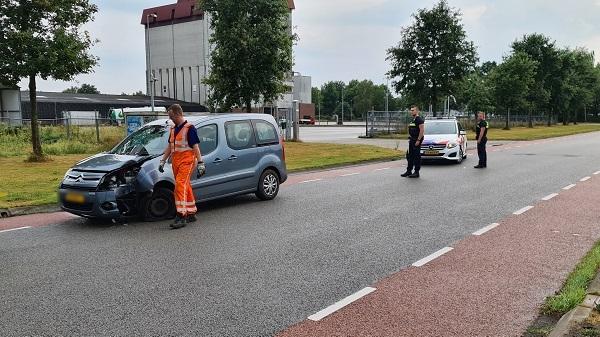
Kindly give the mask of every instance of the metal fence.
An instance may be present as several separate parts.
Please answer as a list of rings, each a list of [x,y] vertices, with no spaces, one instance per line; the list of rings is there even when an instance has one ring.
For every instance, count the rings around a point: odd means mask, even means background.
[[[407,111],[371,111],[366,113],[365,119],[366,125],[366,137],[374,137],[381,134],[395,134],[406,133],[410,119],[410,113]]]

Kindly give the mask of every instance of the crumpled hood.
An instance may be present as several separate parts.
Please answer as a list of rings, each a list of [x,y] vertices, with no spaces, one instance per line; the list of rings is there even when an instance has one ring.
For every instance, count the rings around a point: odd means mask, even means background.
[[[72,167],[72,169],[82,171],[111,172],[121,168],[137,164],[145,160],[148,156],[141,156],[119,155],[103,153],[92,156],[81,161]]]

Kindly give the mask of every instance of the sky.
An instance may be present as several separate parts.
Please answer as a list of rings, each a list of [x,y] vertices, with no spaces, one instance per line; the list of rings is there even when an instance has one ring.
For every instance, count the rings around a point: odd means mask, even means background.
[[[312,77],[313,86],[319,86],[328,81],[337,80],[348,82],[353,79],[369,79],[376,83],[385,83],[390,64],[386,59],[387,50],[399,43],[401,29],[412,23],[412,14],[421,8],[431,8],[437,0],[295,0],[296,6],[293,16],[294,31],[300,36],[295,49],[295,71]],[[525,34],[541,33],[550,37],[561,47],[585,47],[600,55],[600,0],[559,1],[555,0],[448,0],[449,5],[460,11],[468,38],[477,46],[480,61],[499,61],[510,52],[511,43]],[[37,86],[39,91],[59,91],[86,83],[93,84],[103,93],[119,94],[145,90],[145,66],[144,29],[140,22],[142,9],[176,2],[173,0],[92,0],[100,8],[94,21],[85,27],[92,35],[101,41],[91,50],[100,60],[93,73],[77,76],[75,82],[40,81]],[[21,88],[27,88],[27,82],[21,82]]]

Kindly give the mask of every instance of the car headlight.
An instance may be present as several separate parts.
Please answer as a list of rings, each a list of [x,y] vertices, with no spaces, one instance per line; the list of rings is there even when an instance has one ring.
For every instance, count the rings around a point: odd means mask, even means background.
[[[129,167],[131,168],[122,169],[111,173],[105,176],[101,181],[99,185],[99,190],[111,190],[119,187],[128,185],[134,182],[140,170],[140,167]]]
[[[448,149],[451,149],[456,147],[459,145],[456,143],[448,143],[447,146]]]
[[[64,181],[72,172],[72,169],[69,169],[65,174],[63,178]]]

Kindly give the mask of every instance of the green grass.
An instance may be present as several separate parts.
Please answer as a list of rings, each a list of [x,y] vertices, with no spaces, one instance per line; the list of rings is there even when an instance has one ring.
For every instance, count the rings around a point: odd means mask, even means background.
[[[542,313],[549,315],[562,315],[574,308],[583,301],[586,295],[586,289],[595,276],[600,266],[600,241],[595,244],[591,251],[587,254],[575,268],[568,277],[560,291],[555,295],[547,298],[542,308]]]
[[[508,130],[504,130],[500,128],[491,128],[488,133],[488,139],[492,141],[524,141],[544,139],[592,132],[596,132],[600,131],[600,124],[580,124],[564,126],[562,125],[557,125],[549,127],[545,126],[538,126],[533,128],[521,127],[515,127]],[[383,134],[377,136],[377,138],[386,139],[406,139],[406,134]],[[475,132],[468,130],[468,139],[472,140],[476,139]]]
[[[316,143],[307,143],[289,142],[285,144],[286,154],[286,163],[288,171],[292,172],[305,170],[325,168],[334,166],[354,164],[370,161],[379,160],[393,160],[402,158],[404,154],[399,151],[383,148],[365,145],[322,144]]]
[[[7,208],[29,206],[37,206],[57,203],[57,189],[66,171],[75,163],[88,156],[87,154],[71,154],[67,155],[50,155],[51,161],[40,163],[33,163],[25,162],[26,156],[20,156],[0,157],[0,208]],[[389,160],[401,158],[402,154],[398,151],[363,145],[343,145],[296,143],[287,142],[286,147],[286,164],[290,172],[328,167],[347,164],[352,164],[375,160]],[[78,143],[74,143],[72,148],[60,149],[57,153],[73,152],[77,153],[80,149]]]
[[[118,142],[124,138],[125,132],[124,128],[103,126],[100,129],[100,143],[97,140],[95,127],[71,127],[71,139],[67,139],[67,131],[65,127],[40,127],[40,136],[44,153],[49,155],[90,154],[101,152],[110,149],[115,146]],[[18,157],[31,152],[31,132],[29,128],[10,128],[0,125],[0,158]]]
[[[545,126],[540,126],[532,128],[522,127],[517,127],[506,130],[494,128],[489,130],[488,135],[489,140],[496,141],[500,141],[504,140],[511,141],[523,141],[544,139],[571,135],[585,133],[600,131],[600,124],[580,124],[564,126],[562,125],[557,125],[549,127]],[[468,132],[468,139],[475,139],[475,132]]]

